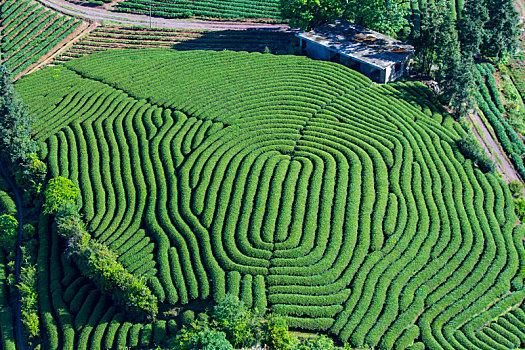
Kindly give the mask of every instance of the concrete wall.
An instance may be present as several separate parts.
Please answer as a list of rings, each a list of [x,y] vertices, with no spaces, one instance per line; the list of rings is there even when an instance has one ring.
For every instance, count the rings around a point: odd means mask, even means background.
[[[318,44],[307,40],[306,47],[307,56],[311,58],[320,60],[329,61],[330,59],[330,50],[324,46]]]
[[[370,78],[372,81],[380,83],[384,83],[385,81],[385,76],[384,71],[380,70],[369,65],[364,63],[360,63],[359,67],[359,71],[363,74]]]
[[[386,83],[394,81],[397,79],[401,78],[406,71],[410,57],[407,58],[401,65],[400,69],[396,70],[395,64],[382,70],[344,56],[339,57],[340,63],[357,70],[374,81],[380,83]],[[305,40],[306,52],[307,56],[314,59],[326,61],[330,61],[334,59],[335,52],[324,46],[308,40]]]

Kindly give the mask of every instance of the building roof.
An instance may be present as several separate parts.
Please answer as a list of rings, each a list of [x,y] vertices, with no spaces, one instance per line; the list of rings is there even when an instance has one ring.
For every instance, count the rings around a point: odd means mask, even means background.
[[[376,67],[380,69],[384,69],[401,61],[414,52],[413,46],[358,25],[342,20],[338,20],[333,23],[326,24],[308,32],[301,32],[295,35],[300,38],[314,42],[340,54]]]

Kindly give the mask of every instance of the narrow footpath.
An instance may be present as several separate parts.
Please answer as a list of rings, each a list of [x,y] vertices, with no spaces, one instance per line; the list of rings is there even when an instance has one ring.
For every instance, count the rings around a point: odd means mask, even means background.
[[[7,181],[11,188],[15,197],[18,215],[18,235],[16,244],[15,269],[15,275],[16,285],[18,285],[20,281],[21,255],[21,249],[20,247],[22,238],[23,218],[22,202],[20,192],[11,178],[8,173],[2,162],[0,162],[0,172]],[[17,297],[14,315],[14,319],[16,343],[16,348],[19,350],[24,350],[24,341],[22,333],[21,318],[21,295],[20,290],[16,288]]]

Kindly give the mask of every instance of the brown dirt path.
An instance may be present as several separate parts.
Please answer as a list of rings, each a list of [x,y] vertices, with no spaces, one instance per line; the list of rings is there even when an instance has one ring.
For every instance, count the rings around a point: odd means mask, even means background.
[[[214,21],[196,20],[186,20],[168,19],[156,17],[151,17],[144,15],[111,12],[103,8],[96,8],[78,5],[64,0],[37,0],[42,4],[57,11],[68,15],[99,22],[106,21],[139,26],[149,26],[151,21],[151,26],[156,27],[177,29],[204,30],[212,30],[216,31],[225,30],[237,30],[254,29],[283,31],[291,29],[285,24],[256,23],[242,22]]]
[[[474,127],[473,128],[474,133],[479,142],[490,156],[494,160],[499,171],[502,175],[502,177],[507,183],[513,180],[523,181],[511,163],[509,159],[492,134],[488,129],[477,112],[475,112],[470,115],[470,120],[473,124],[478,126],[478,128]],[[482,132],[482,135],[479,134],[478,129]]]

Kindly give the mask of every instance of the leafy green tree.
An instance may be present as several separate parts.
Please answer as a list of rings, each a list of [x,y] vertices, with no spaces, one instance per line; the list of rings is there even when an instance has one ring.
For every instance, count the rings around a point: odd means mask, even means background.
[[[228,293],[220,300],[214,308],[212,316],[214,320],[217,324],[219,329],[225,332],[229,341],[236,347],[249,347],[257,344],[261,341],[262,335],[262,318],[256,315],[248,309],[242,301],[234,294]]]
[[[475,137],[473,132],[470,129],[457,143],[459,149],[463,154],[467,158],[472,160],[482,171],[487,172],[492,172],[496,170],[496,166],[492,159],[488,156]]]
[[[440,32],[444,27],[446,22],[447,17],[448,5],[447,0],[435,0],[435,1],[428,3],[427,6],[423,7],[420,14],[421,18],[421,23],[419,28],[415,28],[412,34],[412,41],[415,51],[415,56],[419,62],[421,73],[426,76],[430,75],[433,66],[436,60],[437,52],[439,48]]]
[[[508,185],[509,189],[511,192],[514,198],[518,198],[522,196],[523,196],[523,191],[524,185],[518,180],[511,180]]]
[[[171,339],[168,343],[168,348],[176,350],[232,350],[234,349],[230,342],[226,338],[226,333],[211,328],[208,323],[200,322],[195,322],[189,326],[185,326],[177,333],[176,337]]]
[[[0,216],[0,247],[4,249],[7,253],[13,250],[15,245],[17,234],[18,222],[13,216],[6,214]]]
[[[388,35],[395,36],[404,26],[408,24],[407,18],[409,11],[404,0],[349,0],[343,14],[344,18],[359,24]]]
[[[76,198],[80,192],[78,188],[74,185],[72,181],[66,178],[60,176],[49,180],[44,193],[45,197],[45,201],[43,213],[47,214],[51,214],[56,212],[62,207],[68,203],[74,204]]]
[[[379,31],[389,35],[394,35],[408,23],[406,17],[408,14],[408,9],[404,0],[281,0],[281,10],[283,17],[289,19],[292,26],[296,26],[304,30],[307,30],[328,22],[341,18],[346,19],[367,27],[371,29]]]
[[[212,317],[220,324],[233,324],[244,317],[244,315],[247,309],[243,302],[235,295],[231,293],[227,293],[223,298],[218,301],[213,310]]]
[[[520,221],[524,222],[525,220],[525,199],[521,198],[517,198],[519,199],[515,199],[515,210],[517,215],[520,220]]]
[[[487,0],[487,5],[490,19],[485,27],[486,33],[486,39],[482,47],[482,53],[487,56],[494,57],[498,59],[516,52],[518,40],[518,33],[519,15],[514,7],[513,0]]]
[[[7,151],[7,155],[11,162],[15,164],[20,163],[29,163],[31,155],[37,152],[36,142],[31,139],[31,133],[33,122],[26,107],[23,104],[21,100],[15,93],[11,73],[6,66],[2,65],[0,67],[0,148]]]
[[[438,81],[443,92],[441,96],[443,102],[447,104],[454,109],[455,113],[460,117],[466,115],[472,106],[472,91],[474,87],[472,72],[474,68],[472,59],[465,59],[462,55],[460,49],[460,43],[454,21],[449,19],[445,23],[442,29],[439,33],[437,57],[436,61],[439,68],[437,75]]]
[[[298,350],[333,350],[338,349],[334,344],[333,340],[325,335],[316,335],[316,336],[304,338],[302,339],[300,344],[295,348]]]
[[[325,23],[341,17],[346,7],[346,1],[340,0],[281,0],[280,4],[283,17],[290,19],[290,25],[298,27],[304,30],[308,30]]]
[[[271,316],[267,321],[265,325],[266,327],[266,344],[273,350],[290,350],[295,349],[297,345],[294,338],[288,331],[288,326],[285,319],[281,317],[277,316]]]
[[[486,33],[485,27],[489,20],[489,12],[486,4],[486,0],[467,0],[460,19],[458,22],[458,35],[461,46],[462,55],[468,58],[471,58],[480,53],[481,47],[486,39],[487,34]]]

